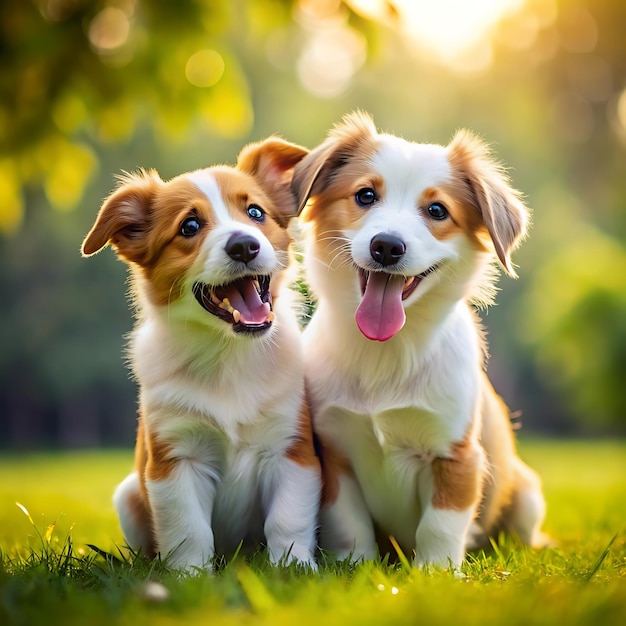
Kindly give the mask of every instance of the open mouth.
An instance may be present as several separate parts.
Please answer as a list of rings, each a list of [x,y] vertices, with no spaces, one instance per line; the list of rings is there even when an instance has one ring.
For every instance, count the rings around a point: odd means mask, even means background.
[[[272,310],[270,288],[270,276],[266,275],[243,277],[224,285],[214,286],[199,282],[195,283],[192,290],[196,299],[205,310],[227,323],[231,324],[234,332],[251,334],[265,331],[270,328],[274,319],[274,314]]]
[[[424,278],[438,269],[439,265],[433,265],[423,272],[417,275],[404,279],[401,294],[401,300],[407,299],[415,290],[419,284]],[[373,273],[359,267],[358,269],[359,273],[361,290],[362,295],[364,295],[366,291],[370,276]],[[394,275],[386,275],[389,276],[396,276]]]
[[[423,279],[438,269],[440,265],[433,265],[422,273],[408,278],[400,275],[383,272],[372,272],[359,268],[360,283],[362,298],[355,315],[357,324],[364,336],[371,340],[386,341],[399,332],[405,324],[406,318],[403,302],[414,292]]]

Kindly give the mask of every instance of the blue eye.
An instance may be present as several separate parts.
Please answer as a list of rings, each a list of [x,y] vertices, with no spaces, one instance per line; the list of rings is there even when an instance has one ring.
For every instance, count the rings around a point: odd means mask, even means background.
[[[443,220],[448,216],[448,212],[446,208],[440,203],[434,203],[429,206],[427,210],[430,217],[436,220]]]
[[[184,237],[192,237],[200,230],[201,226],[200,222],[196,216],[186,218],[181,224],[179,232]]]
[[[252,204],[247,208],[247,215],[254,221],[259,222],[263,222],[265,218],[265,212],[258,205]]]
[[[356,192],[355,197],[356,202],[359,206],[364,207],[372,205],[377,199],[375,191],[371,188],[362,188]]]

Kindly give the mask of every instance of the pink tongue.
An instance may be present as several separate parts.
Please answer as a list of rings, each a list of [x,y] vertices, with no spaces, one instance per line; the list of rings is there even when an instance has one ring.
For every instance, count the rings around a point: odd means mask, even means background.
[[[270,304],[262,302],[255,285],[252,280],[245,280],[237,283],[237,285],[231,285],[226,288],[226,294],[232,306],[240,312],[241,316],[240,322],[246,324],[261,324],[267,321],[268,316],[271,310]]]
[[[356,321],[360,330],[369,340],[386,341],[395,335],[403,326],[406,319],[404,309],[402,305],[402,294],[405,280],[402,276],[395,276],[379,272],[370,272],[364,296],[356,312]]]

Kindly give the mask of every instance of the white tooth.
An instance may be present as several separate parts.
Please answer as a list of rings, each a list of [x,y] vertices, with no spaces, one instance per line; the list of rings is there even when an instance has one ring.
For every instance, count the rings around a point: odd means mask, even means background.
[[[239,323],[240,319],[241,319],[241,315],[239,311],[231,307],[232,309],[233,310],[229,312],[231,312],[235,323]]]
[[[273,311],[272,311],[268,314],[267,319],[268,322],[273,322],[275,318],[275,315]]]

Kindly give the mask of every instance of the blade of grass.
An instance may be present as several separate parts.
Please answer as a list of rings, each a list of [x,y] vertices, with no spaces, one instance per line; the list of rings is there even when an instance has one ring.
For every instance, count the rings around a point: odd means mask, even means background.
[[[29,512],[26,508],[25,506],[18,502],[15,502],[16,506],[22,511],[32,525],[35,526],[35,525],[31,516]]]
[[[86,544],[87,547],[100,556],[104,558],[108,562],[120,566],[124,565],[125,561],[122,560],[116,556],[92,544]],[[125,562],[128,563],[128,561]]]
[[[590,571],[586,578],[586,582],[589,582],[591,579],[598,571],[604,562],[610,551],[611,547],[617,538],[619,534],[615,534],[598,558],[592,566]]]
[[[266,613],[275,608],[277,604],[275,599],[261,580],[250,567],[242,564],[237,572],[237,578],[251,606],[256,613]]]
[[[392,545],[396,551],[399,559],[404,569],[410,572],[413,568],[410,562],[406,556],[393,536],[390,536],[389,538]]]

